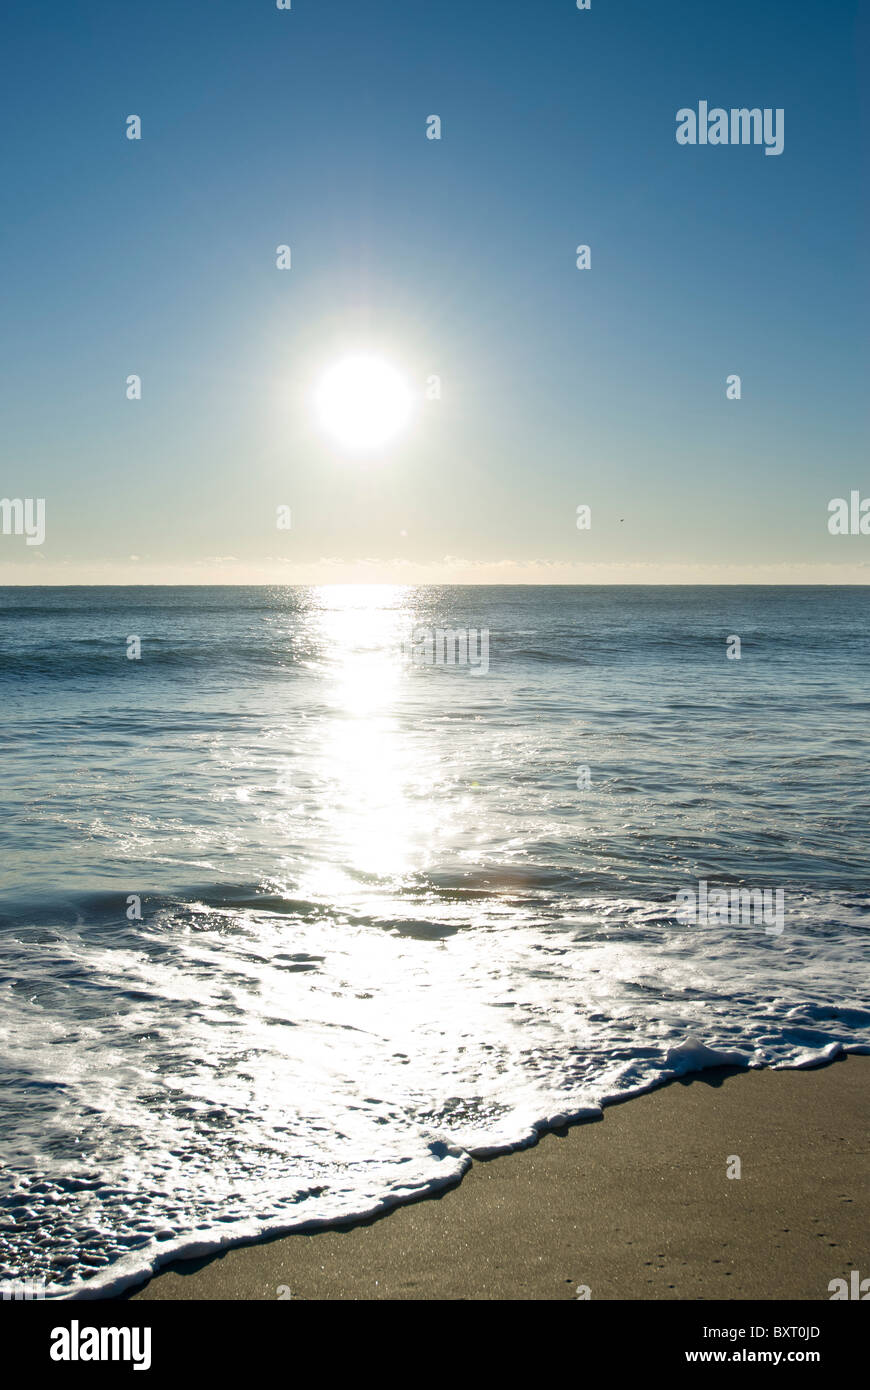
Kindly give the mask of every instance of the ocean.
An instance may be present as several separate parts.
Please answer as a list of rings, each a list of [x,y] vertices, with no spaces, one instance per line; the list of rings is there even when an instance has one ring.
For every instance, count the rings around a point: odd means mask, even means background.
[[[179,1254],[197,1255],[280,1231],[346,1221],[457,1181],[473,1156],[512,1149],[572,1117],[595,1116],[606,1103],[714,1064],[804,1066],[870,1047],[867,851],[870,590],[865,588],[357,587],[18,588],[0,590],[0,811],[0,1289],[42,1280],[49,1297],[117,1293]],[[780,894],[781,914],[680,912],[682,904],[738,887],[751,905]]]

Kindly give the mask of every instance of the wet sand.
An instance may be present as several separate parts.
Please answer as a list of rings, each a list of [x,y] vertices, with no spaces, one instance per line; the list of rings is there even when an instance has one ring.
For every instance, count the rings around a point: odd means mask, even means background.
[[[606,1109],[603,1119],[547,1135],[534,1147],[474,1165],[457,1187],[351,1227],[287,1236],[201,1260],[175,1263],[131,1295],[134,1299],[276,1299],[281,1285],[296,1299],[575,1299],[584,1285],[593,1299],[830,1299],[829,1282],[857,1270],[870,1277],[868,1198],[870,1194],[870,1056],[852,1056],[816,1070],[739,1072],[715,1069]],[[740,1159],[741,1177],[726,1176],[733,1155]]]

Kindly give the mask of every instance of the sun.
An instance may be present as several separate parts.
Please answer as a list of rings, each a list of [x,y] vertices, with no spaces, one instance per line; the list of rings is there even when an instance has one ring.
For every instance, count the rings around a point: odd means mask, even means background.
[[[324,429],[342,444],[353,449],[367,449],[381,446],[396,435],[406,424],[411,413],[412,395],[401,373],[389,363],[375,356],[357,355],[341,360],[326,371],[317,388],[315,403],[318,417]]]

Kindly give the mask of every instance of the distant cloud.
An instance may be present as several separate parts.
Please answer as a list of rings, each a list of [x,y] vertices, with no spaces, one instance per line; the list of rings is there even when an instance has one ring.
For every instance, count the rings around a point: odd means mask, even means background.
[[[267,557],[254,561],[234,556],[201,557],[181,564],[144,560],[133,555],[123,562],[80,563],[40,558],[38,580],[31,555],[23,559],[0,559],[0,584],[145,584],[168,585],[203,584],[288,584],[313,585],[341,583],[576,585],[685,584],[735,585],[742,584],[870,584],[870,561],[831,563],[698,564],[679,561],[593,562],[581,563],[535,558],[508,558],[484,561],[449,555],[430,560],[372,557],[356,559],[330,555],[313,561],[296,561],[287,557]],[[130,576],[135,562],[135,582]]]

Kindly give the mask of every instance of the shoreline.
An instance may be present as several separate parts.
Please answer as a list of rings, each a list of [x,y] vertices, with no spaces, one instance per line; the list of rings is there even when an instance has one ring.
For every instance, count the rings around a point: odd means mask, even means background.
[[[606,1106],[602,1116],[545,1133],[533,1146],[474,1161],[458,1183],[355,1223],[267,1238],[195,1259],[170,1261],[145,1283],[116,1296],[125,1300],[426,1299],[576,1299],[582,1286],[592,1299],[830,1299],[829,1282],[870,1266],[868,1131],[870,1127],[870,1056],[852,1053],[813,1069],[708,1068]]]

